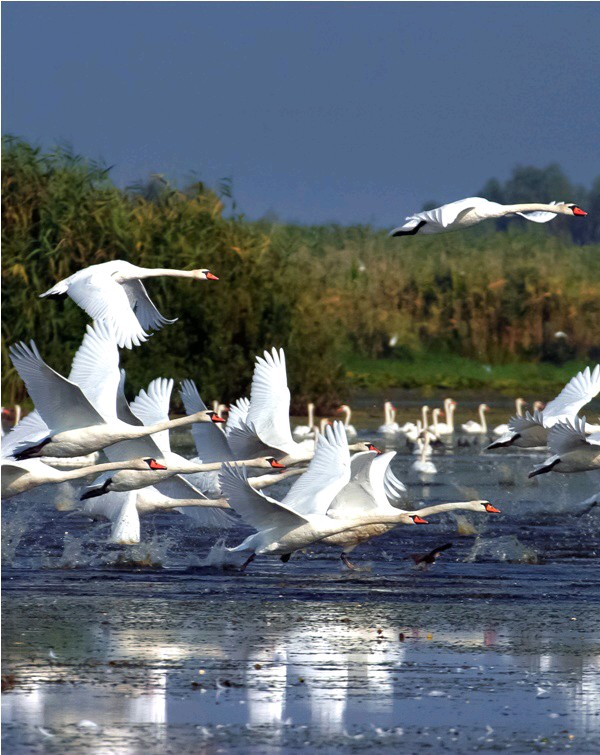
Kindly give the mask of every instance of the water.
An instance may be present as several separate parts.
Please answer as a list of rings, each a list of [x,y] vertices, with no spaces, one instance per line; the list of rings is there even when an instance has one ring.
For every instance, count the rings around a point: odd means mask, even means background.
[[[598,490],[598,475],[549,475],[527,480],[527,472],[544,454],[521,452],[484,453],[481,441],[461,446],[458,441],[433,455],[438,474],[429,480],[409,482],[409,505],[485,497],[503,511],[500,515],[446,515],[422,527],[401,527],[356,549],[351,556],[357,571],[344,569],[337,549],[315,546],[286,563],[258,556],[245,574],[208,565],[207,555],[220,534],[196,531],[187,518],[174,514],[153,515],[142,520],[143,543],[129,548],[107,545],[108,524],[90,522],[76,513],[55,510],[75,497],[72,488],[42,488],[4,504],[3,557],[3,744],[10,753],[317,752],[378,752],[557,751],[594,752],[600,750],[600,507],[580,516],[572,516],[573,505]],[[410,556],[446,542],[454,544],[429,571],[416,571]],[[415,455],[401,442],[393,471],[405,482]],[[241,527],[225,535],[227,545],[237,544],[249,531]],[[188,435],[177,435],[181,448],[188,448]]]

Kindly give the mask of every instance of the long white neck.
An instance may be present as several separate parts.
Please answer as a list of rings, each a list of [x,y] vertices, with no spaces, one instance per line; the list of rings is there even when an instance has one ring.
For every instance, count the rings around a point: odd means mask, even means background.
[[[151,434],[165,430],[189,425],[198,422],[208,422],[212,420],[206,411],[202,411],[181,418],[170,420],[164,420],[154,424],[137,427],[131,426],[129,437],[144,437]]]
[[[423,406],[422,409],[422,422],[423,428],[427,428],[428,424],[428,412],[429,408],[427,406]]]
[[[427,507],[410,512],[411,514],[420,516],[421,517],[425,517],[444,512],[456,510],[474,510],[474,505],[470,502],[454,502],[450,503],[439,504]]]
[[[259,490],[277,483],[287,478],[299,475],[305,472],[307,468],[293,468],[285,471],[279,474],[272,474],[262,475],[258,477],[248,479],[247,482],[254,490]]]
[[[389,402],[385,402],[384,405],[384,425],[388,425],[392,423],[391,414],[391,403]]]
[[[479,408],[479,416],[481,425],[484,433],[487,432],[487,424],[485,416],[485,412],[484,405],[480,405]]]
[[[542,211],[563,214],[567,214],[566,207],[564,204],[558,204],[554,205],[542,203],[521,203],[523,204],[502,205],[502,215],[511,214],[519,212],[525,212]]]
[[[111,471],[125,469],[138,469],[138,467],[132,465],[132,460],[117,462],[109,462],[95,465],[91,465],[70,470],[60,471],[53,468],[56,473],[60,475],[61,480],[65,481],[82,478],[88,476],[98,474],[105,471]],[[50,479],[54,481],[58,480],[55,473]]]
[[[523,401],[521,398],[517,398],[515,402],[516,412],[516,413],[518,417],[522,417],[523,415],[522,409],[523,405]]]
[[[347,427],[349,426],[351,417],[351,410],[349,406],[345,406],[344,411],[345,417],[344,422],[344,426]]]
[[[308,410],[308,419],[307,421],[308,427],[312,428],[314,424],[314,405],[311,403],[309,403],[307,408]]]
[[[155,268],[151,269],[138,267],[136,269],[135,278],[142,279],[154,277],[161,277],[163,276],[168,277],[191,278],[196,277],[194,271],[187,271],[175,269]]]
[[[438,408],[435,408],[432,413],[433,423],[434,432],[437,436],[438,432],[438,419],[440,411]]]

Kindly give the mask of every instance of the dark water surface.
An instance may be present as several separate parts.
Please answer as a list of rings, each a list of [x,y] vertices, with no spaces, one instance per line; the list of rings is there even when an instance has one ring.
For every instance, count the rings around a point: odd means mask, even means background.
[[[600,751],[600,507],[578,517],[571,514],[576,504],[594,493],[600,482],[594,475],[551,475],[527,481],[527,472],[543,455],[527,453],[483,454],[480,443],[464,446],[457,443],[432,457],[439,473],[425,483],[411,479],[408,469],[415,457],[402,443],[393,469],[408,484],[412,503],[486,498],[502,509],[502,515],[448,515],[421,527],[402,527],[355,550],[352,560],[359,569],[349,573],[339,562],[339,550],[316,546],[284,563],[260,556],[244,574],[209,565],[207,554],[219,535],[192,529],[188,519],[173,513],[143,518],[143,543],[128,548],[107,545],[109,526],[54,508],[74,495],[68,488],[39,490],[4,504],[3,551],[3,744],[7,753],[205,753],[386,752]],[[449,541],[454,545],[429,572],[415,571],[408,556]],[[227,545],[236,544],[248,531],[240,528],[226,534]]]

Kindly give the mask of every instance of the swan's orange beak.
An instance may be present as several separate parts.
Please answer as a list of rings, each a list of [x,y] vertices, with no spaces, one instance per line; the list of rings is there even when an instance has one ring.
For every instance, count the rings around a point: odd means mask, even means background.
[[[376,452],[377,454],[381,454],[382,453],[380,449],[377,448],[374,444],[370,443],[368,445],[368,450]]]
[[[417,515],[416,515],[412,517],[414,523],[417,524],[428,524],[428,521],[421,517]]]
[[[276,460],[271,458],[270,462],[270,466],[275,469],[285,469],[285,466]]]
[[[156,461],[156,460],[152,459],[149,463],[149,465],[150,469],[155,470],[167,470],[167,466],[161,464]]]
[[[574,207],[573,210],[573,214],[577,216],[587,216],[588,213],[584,211],[580,208],[578,207]]]
[[[206,275],[206,279],[218,281],[219,279],[219,278],[210,272],[207,272]]]
[[[485,510],[489,513],[501,513],[499,509],[493,506],[493,505],[489,503],[485,505]]]
[[[211,420],[214,423],[224,423],[227,421],[216,413],[212,415]]]

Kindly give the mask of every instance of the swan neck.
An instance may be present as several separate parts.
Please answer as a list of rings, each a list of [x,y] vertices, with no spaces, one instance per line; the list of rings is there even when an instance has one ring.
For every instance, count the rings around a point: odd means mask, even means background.
[[[308,413],[307,417],[308,417],[307,423],[309,428],[312,428],[314,424],[314,406],[311,402],[308,405]]]
[[[154,268],[150,269],[146,268],[137,268],[134,278],[143,279],[155,277],[170,277],[193,278],[194,276],[193,271],[188,271],[166,268]]]
[[[131,460],[127,461],[115,462],[110,462],[82,467],[71,470],[66,470],[61,473],[61,477],[64,481],[81,478],[92,475],[101,473],[107,471],[111,471],[123,469],[136,469],[138,468],[132,465]]]
[[[479,412],[480,422],[484,433],[487,432],[487,424],[485,416],[484,405],[480,405],[479,408]]]
[[[564,212],[561,205],[553,205],[542,203],[520,203],[522,204],[502,205],[503,210],[503,214],[509,214],[521,212],[546,211],[544,212],[560,213],[564,214]]]

